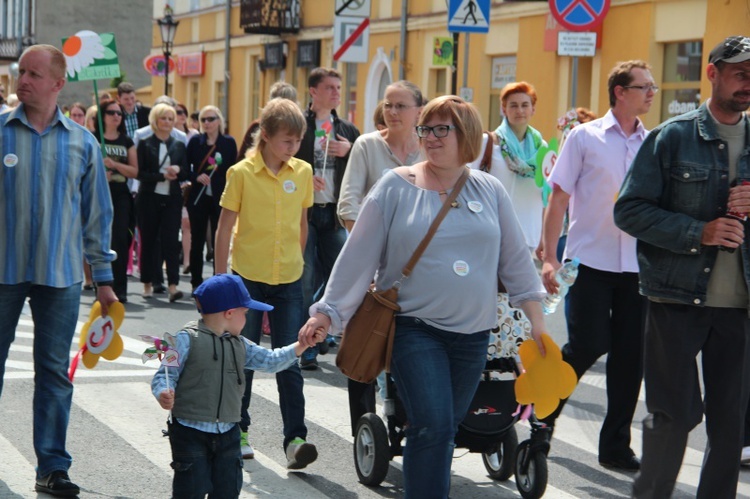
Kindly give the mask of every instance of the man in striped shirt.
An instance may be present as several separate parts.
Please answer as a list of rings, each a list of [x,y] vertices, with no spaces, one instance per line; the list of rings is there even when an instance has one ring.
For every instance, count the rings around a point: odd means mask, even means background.
[[[63,115],[57,105],[57,96],[65,84],[66,62],[62,52],[49,45],[35,45],[25,50],[20,59],[17,94],[21,104],[9,113],[0,114],[0,232],[0,393],[7,358],[24,303],[28,296],[34,322],[34,348],[35,382],[33,406],[34,432],[33,439],[37,460],[36,490],[57,496],[76,496],[80,488],[69,480],[68,473],[72,460],[65,447],[73,388],[67,374],[71,344],[75,331],[80,302],[83,256],[90,263],[103,315],[107,314],[109,305],[118,300],[112,289],[111,263],[117,256],[110,248],[112,208],[106,176],[99,147],[93,135]]]

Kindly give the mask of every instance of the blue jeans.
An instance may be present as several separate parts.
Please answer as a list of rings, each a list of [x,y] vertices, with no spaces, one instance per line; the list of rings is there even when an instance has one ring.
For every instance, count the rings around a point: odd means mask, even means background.
[[[447,332],[431,326],[417,318],[400,316],[396,318],[396,331],[394,340],[391,369],[398,393],[404,405],[409,424],[405,431],[407,439],[403,455],[404,485],[406,499],[421,497],[438,498],[447,498],[450,488],[450,472],[454,446],[454,439],[460,422],[464,419],[477,388],[485,364],[489,337],[488,331],[466,334]]]
[[[0,285],[0,393],[2,392],[5,364],[26,297],[29,297],[34,325],[33,353],[35,374],[35,381],[33,401],[33,441],[37,459],[37,476],[42,477],[59,470],[66,471],[71,467],[72,459],[65,447],[67,430],[72,400],[73,386],[68,377],[69,355],[79,313],[81,286],[80,282],[66,288],[56,288],[26,283],[11,285]]]
[[[290,284],[271,285],[242,279],[252,298],[274,306],[274,310],[268,312],[271,334],[272,348],[278,348],[294,343],[304,322],[301,283],[300,279]],[[304,422],[305,412],[305,401],[303,393],[303,379],[298,364],[294,364],[285,370],[275,374],[279,393],[279,402],[283,423],[284,440],[283,445],[285,450],[290,441],[297,437],[306,439],[307,429]],[[241,334],[258,345],[260,342],[263,313],[255,310],[249,310],[246,315],[247,320]],[[252,389],[252,385],[254,370],[245,370],[246,384],[245,391],[242,401],[240,427],[246,432],[251,420],[248,411]]]
[[[208,433],[184,426],[176,421],[168,425],[173,462],[171,464],[174,471],[172,498],[177,499],[203,499],[207,493],[209,498],[224,499],[237,498],[241,491],[243,479],[242,473],[243,465],[239,440],[240,426],[236,425],[230,430],[222,434]]]
[[[304,256],[304,269],[302,279],[302,288],[304,300],[304,311],[306,316],[310,305],[321,298],[334,264],[347,238],[346,230],[340,225],[336,213],[336,205],[331,203],[323,207],[314,204],[311,210],[308,226],[308,236]],[[317,346],[310,349],[317,354]]]

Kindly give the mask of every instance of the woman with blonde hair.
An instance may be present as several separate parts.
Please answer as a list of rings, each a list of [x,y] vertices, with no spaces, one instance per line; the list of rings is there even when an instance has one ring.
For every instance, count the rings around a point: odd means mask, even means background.
[[[179,231],[183,201],[179,182],[187,179],[188,173],[185,145],[170,136],[176,116],[175,108],[167,104],[156,104],[149,113],[149,120],[153,135],[139,142],[137,148],[139,189],[137,200],[137,213],[142,247],[141,254],[142,262],[140,279],[144,286],[143,296],[150,299],[153,295],[153,284],[160,269],[161,261],[156,246],[160,241],[162,258],[166,261],[169,296],[170,303],[179,299],[184,295],[176,289],[179,282]]]
[[[234,137],[224,134],[224,116],[217,107],[209,105],[202,108],[199,114],[201,133],[190,139],[187,148],[187,159],[191,186],[186,205],[190,221],[190,230],[191,242],[189,260],[192,289],[198,287],[203,281],[203,265],[204,249],[208,237],[212,248],[215,241],[215,236],[221,210],[220,199],[225,187],[227,169],[233,164],[237,154],[237,147]],[[207,231],[210,222],[210,236]]]
[[[540,335],[545,329],[540,301],[546,296],[508,196],[498,179],[465,166],[478,156],[482,142],[482,121],[476,108],[459,97],[449,95],[435,98],[424,107],[416,130],[426,161],[386,171],[367,196],[352,231],[336,263],[322,299],[310,308],[311,317],[299,332],[299,341],[310,346],[317,328],[339,333],[357,310],[374,277],[376,290],[385,290],[400,281],[398,302],[401,309],[396,318],[390,369],[409,422],[403,456],[405,498],[447,498],[450,490],[450,474],[455,435],[477,388],[486,359],[490,330],[497,325],[496,299],[498,278],[505,284],[513,302],[520,305],[532,323],[531,335],[544,353]],[[409,277],[402,277],[402,270],[453,190],[461,190]]]

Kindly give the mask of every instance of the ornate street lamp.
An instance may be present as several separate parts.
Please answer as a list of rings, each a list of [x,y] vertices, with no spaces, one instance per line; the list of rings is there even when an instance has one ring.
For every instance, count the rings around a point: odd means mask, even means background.
[[[156,20],[160,28],[160,32],[162,41],[162,48],[165,64],[165,87],[164,94],[168,96],[168,87],[170,58],[176,31],[179,21],[175,21],[172,16],[173,12],[171,5],[167,4],[164,10],[164,17]]]

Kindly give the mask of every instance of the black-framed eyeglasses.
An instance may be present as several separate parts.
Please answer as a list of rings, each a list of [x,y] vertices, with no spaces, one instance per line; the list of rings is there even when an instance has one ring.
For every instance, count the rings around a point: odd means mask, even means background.
[[[628,89],[637,89],[645,93],[648,93],[648,91],[652,91],[653,93],[657,93],[659,90],[659,86],[655,85],[647,84],[649,85],[633,85],[623,86],[623,88]]]
[[[209,123],[213,122],[219,118],[215,116],[206,116],[208,117],[204,117],[200,118],[200,121],[203,123]]]
[[[105,114],[109,116],[121,116],[124,114],[120,111],[116,110],[104,110]]]
[[[177,109],[176,112],[176,114],[181,116],[186,115],[185,111],[181,110],[182,109]]]
[[[436,138],[443,138],[447,136],[451,130],[457,129],[455,125],[439,125],[431,126],[421,125],[415,127],[416,131],[418,137],[423,138],[427,138],[431,131]]]
[[[395,104],[391,103],[384,103],[383,108],[386,111],[394,111],[400,113],[408,109],[414,108],[419,106],[406,105],[399,103]]]

